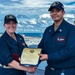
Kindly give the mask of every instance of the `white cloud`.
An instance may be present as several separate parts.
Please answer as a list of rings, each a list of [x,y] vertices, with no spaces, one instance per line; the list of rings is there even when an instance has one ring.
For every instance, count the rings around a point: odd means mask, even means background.
[[[6,6],[0,3],[0,8],[3,7],[4,8]]]
[[[24,27],[22,25],[18,24],[18,27]]]
[[[29,25],[27,25],[26,28],[33,28],[35,26]]]
[[[36,0],[21,0],[20,2],[19,0],[11,0],[12,2],[15,2],[13,4],[12,3],[10,4],[10,2],[7,2],[8,4],[7,5],[2,5],[2,3],[0,4],[0,7],[3,7],[4,9],[12,9],[13,8],[17,9],[17,8],[23,8],[23,7],[45,7],[46,8],[46,7],[49,7],[51,3],[52,3],[57,0],[51,0],[51,1],[50,0],[38,0],[37,2]],[[67,2],[68,3],[68,2],[71,2],[75,0],[61,0],[62,3],[64,4],[65,3]],[[18,1],[19,1],[20,3],[18,3]],[[57,1],[60,1],[60,0]],[[16,2],[17,1],[17,2]],[[9,4],[10,4],[10,5]],[[73,7],[73,6],[72,6]]]
[[[32,19],[31,18],[30,23],[35,25],[36,23],[37,25],[36,19]]]
[[[67,18],[75,18],[75,15],[73,14],[65,14],[64,17]]]
[[[40,15],[40,19],[43,18],[50,18],[50,14],[42,14],[44,15]]]
[[[57,0],[58,1],[62,2],[62,3],[66,3],[66,2],[69,3],[69,2],[72,2],[75,1],[75,0],[61,0],[61,1],[60,0]],[[51,2],[55,2],[56,0],[50,0]],[[47,1],[47,0],[46,0]],[[49,1],[49,0],[48,1]]]
[[[41,23],[41,26],[45,28],[45,27],[50,24],[48,22],[49,20],[51,24],[52,20],[52,18],[51,20],[50,13],[49,15],[47,11],[51,3],[52,3],[57,0],[38,0],[39,1],[35,0],[11,0],[7,2],[6,0],[1,3],[0,1],[0,8],[2,18],[4,15],[9,13],[17,15],[19,14],[23,14],[27,16],[28,17],[27,20],[27,22],[25,18],[22,18],[19,22],[18,26],[19,28],[25,26],[23,25],[19,25],[23,23],[24,25],[25,23],[27,27],[25,28],[27,28],[26,31],[28,29],[29,32],[30,30],[34,31],[35,30],[33,29],[37,27],[35,26],[36,27],[33,26],[37,24],[38,25],[37,23]],[[75,18],[74,14],[75,8],[75,0],[61,0],[62,3],[63,3],[66,11],[67,12],[64,17],[68,20],[69,20],[69,18],[75,19],[74,16]],[[69,4],[69,5],[66,4],[70,3]],[[60,0],[58,0],[59,2]],[[73,3],[74,1],[74,5]]]
[[[16,1],[20,1],[18,0],[10,0],[15,2]]]
[[[27,24],[27,22],[25,21],[21,21],[25,24]]]
[[[37,0],[39,1],[31,0],[23,0],[21,1],[23,4],[24,5],[27,7],[46,7],[48,5],[44,5],[50,2],[48,1],[50,0]]]
[[[41,19],[42,23],[46,24],[48,22],[46,20],[42,20]]]
[[[72,11],[70,10],[75,9],[75,4],[73,5],[64,5],[64,6],[66,9]]]

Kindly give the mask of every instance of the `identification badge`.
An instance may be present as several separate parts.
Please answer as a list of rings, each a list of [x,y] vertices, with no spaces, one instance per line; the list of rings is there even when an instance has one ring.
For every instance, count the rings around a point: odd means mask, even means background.
[[[59,36],[58,38],[57,36],[57,41],[60,42],[64,42],[65,41],[65,37],[61,36]]]

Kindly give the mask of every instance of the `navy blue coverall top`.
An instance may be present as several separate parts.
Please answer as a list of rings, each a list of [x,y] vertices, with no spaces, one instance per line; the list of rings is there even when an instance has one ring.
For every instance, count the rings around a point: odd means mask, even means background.
[[[44,33],[43,37],[38,46],[40,48],[42,48],[42,53],[47,54],[48,54],[48,58],[47,63],[48,63],[48,67],[52,67],[56,69],[61,69],[70,68],[75,66],[75,27],[64,20],[63,20],[59,27],[55,32],[54,29],[54,24],[46,28],[45,32]]]
[[[7,34],[7,32],[6,32],[1,36],[0,41],[0,64],[5,65],[7,66],[8,64],[9,63],[13,61],[14,60],[15,60],[19,62],[18,58],[20,57],[22,52],[23,48],[27,47],[27,46],[22,36],[18,34],[15,33],[15,34],[17,41],[16,41]],[[19,70],[10,68],[5,69],[7,68],[0,68],[1,70],[0,71],[1,71],[0,75],[21,75],[25,75],[24,71]],[[1,73],[2,73],[3,74],[1,74]]]

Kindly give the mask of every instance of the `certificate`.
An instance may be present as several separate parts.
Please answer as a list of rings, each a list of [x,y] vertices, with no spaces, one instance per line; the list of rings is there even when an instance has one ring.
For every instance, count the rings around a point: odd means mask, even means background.
[[[21,62],[19,63],[26,65],[37,65],[39,60],[39,55],[37,55],[41,53],[41,48],[24,48],[21,56]]]

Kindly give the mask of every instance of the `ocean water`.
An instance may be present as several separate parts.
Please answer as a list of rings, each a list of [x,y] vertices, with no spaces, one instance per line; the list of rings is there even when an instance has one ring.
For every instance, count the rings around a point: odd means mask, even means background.
[[[43,35],[43,33],[22,33],[26,36],[30,36],[35,37],[42,37]],[[22,34],[21,32],[20,34]]]
[[[17,34],[22,34],[26,36],[33,37],[42,37],[43,35],[43,33],[19,33]],[[0,34],[4,34],[2,33],[0,33]]]

